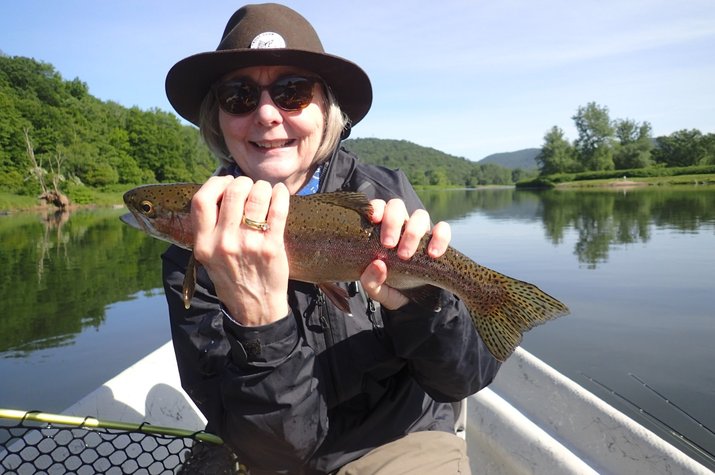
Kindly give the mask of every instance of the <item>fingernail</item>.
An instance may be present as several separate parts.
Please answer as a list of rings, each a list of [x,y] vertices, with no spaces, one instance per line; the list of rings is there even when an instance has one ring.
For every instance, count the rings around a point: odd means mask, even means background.
[[[428,246],[428,256],[434,259],[441,257],[444,253],[446,251],[440,248],[430,246],[429,248]]]

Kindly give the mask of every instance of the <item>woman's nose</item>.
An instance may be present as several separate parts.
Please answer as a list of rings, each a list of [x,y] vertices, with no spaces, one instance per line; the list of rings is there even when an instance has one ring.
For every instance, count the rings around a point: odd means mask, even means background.
[[[282,122],[282,116],[281,111],[275,104],[271,98],[269,92],[266,90],[262,90],[256,112],[258,122],[265,125],[271,125]]]

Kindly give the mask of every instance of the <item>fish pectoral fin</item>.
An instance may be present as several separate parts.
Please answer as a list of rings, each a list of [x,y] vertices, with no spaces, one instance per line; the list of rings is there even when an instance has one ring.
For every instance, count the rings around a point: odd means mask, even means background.
[[[185,309],[189,309],[191,304],[191,300],[193,297],[195,291],[196,277],[196,262],[193,253],[191,253],[187,265],[182,288],[182,298]]]
[[[437,311],[441,308],[440,299],[442,292],[441,288],[428,284],[416,287],[403,289],[396,289],[409,299],[420,306],[432,310]]]
[[[320,289],[334,305],[344,313],[351,314],[348,299],[348,294],[346,290],[335,283],[330,282],[318,283]]]

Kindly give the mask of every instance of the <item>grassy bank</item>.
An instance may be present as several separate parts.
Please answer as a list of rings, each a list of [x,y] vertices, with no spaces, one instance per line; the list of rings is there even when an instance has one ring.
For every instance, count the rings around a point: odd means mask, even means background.
[[[75,207],[90,206],[112,206],[123,205],[123,201],[122,196],[125,190],[98,190],[86,188],[82,188],[78,190],[69,190],[67,193],[70,199],[71,206]],[[47,207],[35,196],[17,195],[4,192],[0,192],[0,212],[6,213],[11,212],[39,210]]]
[[[16,195],[4,192],[0,192],[0,211],[5,212],[19,210],[29,210],[35,208],[39,205],[39,201],[35,197]]]
[[[562,173],[538,177],[534,179],[517,183],[517,188],[581,187],[610,186],[616,185],[620,182],[632,182],[653,185],[686,185],[701,184],[706,185],[715,183],[715,165],[707,165],[703,166],[679,167],[652,167],[639,169],[594,171],[575,173]]]
[[[657,177],[629,177],[618,179],[602,179],[570,181],[559,183],[554,186],[557,188],[583,188],[606,187],[613,187],[636,186],[642,185],[651,186],[669,186],[696,185],[700,186],[705,185],[715,185],[715,174],[696,174],[692,175],[665,176]]]

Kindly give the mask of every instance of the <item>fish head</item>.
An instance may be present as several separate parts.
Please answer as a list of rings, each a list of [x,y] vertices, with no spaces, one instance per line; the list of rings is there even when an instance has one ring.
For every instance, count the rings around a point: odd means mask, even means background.
[[[159,184],[157,185],[145,185],[127,191],[123,197],[125,203],[131,214],[125,215],[120,218],[124,223],[141,230],[153,237],[167,241],[184,248],[191,249],[193,241],[193,233],[190,213],[191,203],[191,198],[200,185],[192,184]]]

